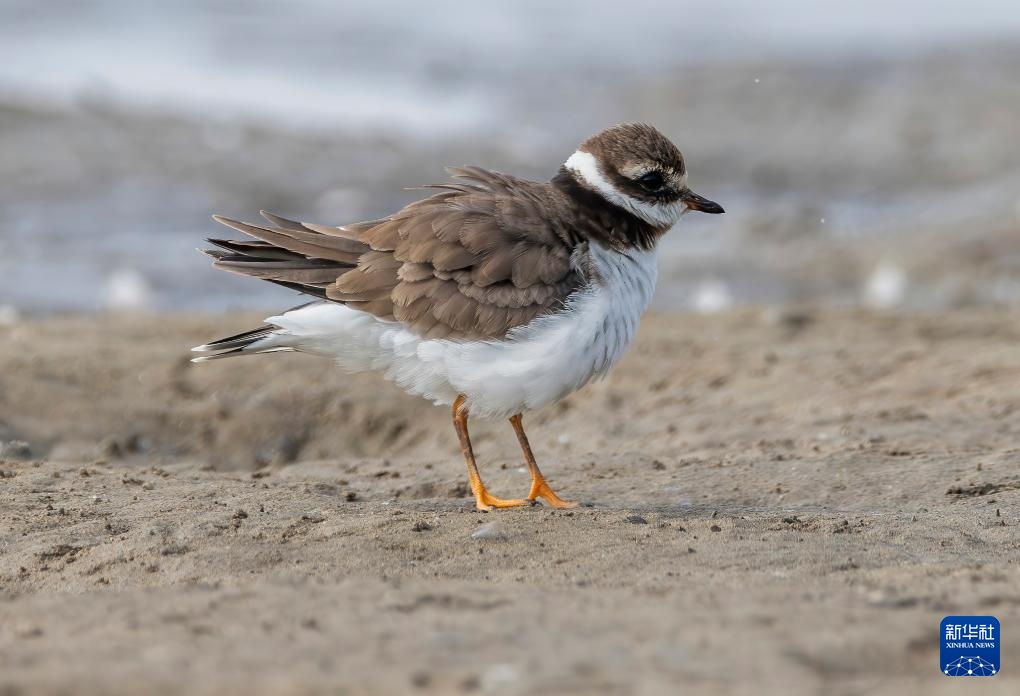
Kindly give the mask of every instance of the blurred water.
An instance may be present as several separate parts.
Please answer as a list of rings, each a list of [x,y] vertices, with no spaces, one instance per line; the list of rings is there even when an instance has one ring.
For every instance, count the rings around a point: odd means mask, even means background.
[[[472,162],[540,178],[548,177],[580,138],[620,120],[651,120],[676,139],[690,159],[693,182],[730,211],[723,219],[688,219],[667,239],[659,306],[713,307],[734,302],[866,302],[875,269],[899,268],[904,286],[897,302],[917,306],[1018,301],[1017,218],[1020,11],[1014,2],[863,2],[827,7],[806,0],[612,3],[522,0],[513,3],[191,0],[168,3],[103,0],[5,1],[0,2],[0,303],[29,312],[97,309],[133,289],[159,309],[276,305],[289,299],[281,289],[209,271],[192,249],[215,230],[210,212],[251,218],[259,207],[335,224],[385,214],[413,197],[401,187],[441,178],[441,165]],[[974,262],[943,269],[937,258],[947,253]]]
[[[563,113],[563,104],[529,97],[548,97],[550,87],[578,92],[668,72],[683,65],[759,59],[764,56],[864,56],[917,50],[940,42],[1015,38],[1020,31],[1020,10],[1012,0],[973,0],[967,3],[918,0],[896,2],[872,0],[822,6],[811,0],[718,0],[712,3],[635,0],[626,3],[579,0],[468,3],[457,0],[418,1],[326,0],[183,0],[167,3],[120,0],[8,0],[0,4],[0,34],[6,58],[0,62],[0,91],[67,102],[87,93],[131,104],[205,114],[277,119],[290,124],[338,129],[410,130],[420,135],[496,128],[508,113],[519,114],[522,101],[549,114]]]

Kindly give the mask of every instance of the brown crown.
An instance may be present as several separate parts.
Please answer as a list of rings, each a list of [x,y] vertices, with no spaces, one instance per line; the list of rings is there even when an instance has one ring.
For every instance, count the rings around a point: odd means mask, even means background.
[[[580,145],[580,149],[595,156],[604,167],[617,172],[642,164],[655,164],[673,171],[678,175],[685,174],[685,164],[681,152],[670,140],[653,126],[639,123],[627,123],[611,127],[587,139]]]

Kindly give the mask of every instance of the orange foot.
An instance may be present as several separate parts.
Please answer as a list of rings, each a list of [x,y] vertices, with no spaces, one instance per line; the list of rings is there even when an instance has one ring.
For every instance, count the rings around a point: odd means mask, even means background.
[[[527,502],[531,504],[535,504],[537,498],[542,498],[549,506],[559,509],[566,509],[578,507],[578,503],[561,499],[551,488],[547,483],[543,477],[540,475],[533,479]]]
[[[492,495],[481,485],[480,490],[475,491],[476,510],[488,512],[496,508],[505,508],[520,507],[532,504],[532,501],[521,499],[504,499],[498,498]]]

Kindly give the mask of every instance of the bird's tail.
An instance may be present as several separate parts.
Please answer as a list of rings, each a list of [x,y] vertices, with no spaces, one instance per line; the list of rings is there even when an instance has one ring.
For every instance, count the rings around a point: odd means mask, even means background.
[[[196,363],[224,358],[273,352],[288,351],[293,351],[294,348],[283,344],[280,328],[272,325],[265,325],[233,336],[220,339],[192,348],[192,352],[203,354],[190,360]]]

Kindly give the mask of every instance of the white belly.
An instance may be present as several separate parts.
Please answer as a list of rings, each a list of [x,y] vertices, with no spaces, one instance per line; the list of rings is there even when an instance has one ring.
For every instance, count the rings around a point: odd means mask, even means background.
[[[573,294],[562,311],[542,316],[514,330],[501,340],[463,342],[441,339],[422,339],[395,322],[387,322],[338,304],[316,304],[266,320],[282,329],[277,340],[298,350],[332,356],[342,368],[353,371],[378,370],[406,391],[443,405],[451,405],[459,394],[465,394],[468,411],[475,417],[502,418],[555,403],[593,379],[605,375],[632,342],[640,318],[651,298],[657,275],[655,252],[632,251],[625,255],[592,245],[592,258],[602,280],[590,284]]]

